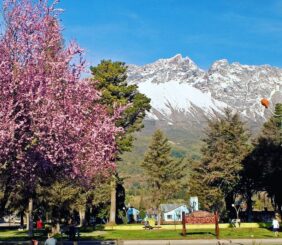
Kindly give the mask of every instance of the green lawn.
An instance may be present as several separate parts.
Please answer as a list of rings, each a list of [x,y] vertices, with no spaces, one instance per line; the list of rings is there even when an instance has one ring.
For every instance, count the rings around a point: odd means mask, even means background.
[[[205,229],[201,230],[198,229],[194,230],[188,230],[185,238],[181,234],[181,230],[140,230],[142,231],[134,230],[127,231],[123,230],[101,231],[97,231],[86,233],[81,233],[82,237],[85,239],[89,238],[94,239],[113,239],[130,240],[147,239],[151,240],[162,239],[169,239],[173,240],[182,239],[215,239],[214,229]],[[220,238],[251,238],[249,239],[256,238],[274,238],[274,233],[264,228],[240,228],[234,229],[229,228],[225,229],[220,229]]]
[[[202,229],[188,230],[186,238],[181,235],[181,230],[161,230],[129,230],[131,231],[123,230],[101,230],[97,231],[81,232],[81,240],[121,240],[130,240],[147,239],[151,240],[164,239],[169,239],[173,240],[182,239],[215,239],[214,229]],[[220,238],[232,239],[241,238],[274,238],[273,232],[267,229],[263,228],[240,228],[234,229],[230,228],[220,229]],[[7,230],[3,231],[0,231],[0,241],[9,240],[28,240],[27,232],[25,232],[14,230]],[[40,240],[44,240],[46,238],[41,236]]]
[[[10,230],[0,230],[0,241],[13,240],[28,240],[27,232],[26,231]]]

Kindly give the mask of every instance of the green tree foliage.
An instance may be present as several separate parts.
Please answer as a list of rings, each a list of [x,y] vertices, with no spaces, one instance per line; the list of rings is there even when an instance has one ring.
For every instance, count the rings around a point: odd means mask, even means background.
[[[201,202],[206,209],[222,209],[224,205],[226,209],[232,209],[231,205],[234,201],[234,196],[236,193],[236,188],[240,179],[240,173],[243,167],[242,161],[248,153],[250,149],[250,146],[248,142],[249,136],[246,131],[243,122],[241,122],[238,113],[234,114],[229,110],[227,109],[224,116],[210,120],[206,131],[206,135],[203,141],[205,144],[202,149],[203,156],[201,160],[193,165],[190,180],[190,194],[199,196]]]
[[[166,201],[171,198],[176,191],[182,187],[183,183],[183,179],[186,173],[185,168],[187,167],[182,163],[182,159],[173,159],[171,156],[171,148],[168,142],[168,140],[160,130],[158,130],[152,135],[152,140],[149,146],[148,150],[145,155],[144,160],[141,165],[144,169],[146,173],[147,179],[153,198],[152,202],[158,210],[162,202]],[[160,223],[160,218],[158,220]],[[159,214],[160,216],[160,209]]]
[[[110,179],[103,180],[98,178],[95,182],[93,190],[92,195],[91,203],[93,208],[92,214],[95,218],[98,223],[104,222],[108,219],[109,215],[110,208],[110,196],[111,190]]]
[[[245,162],[243,174],[243,180],[245,185],[245,189],[250,189],[254,192],[267,191],[268,195],[272,198],[274,204],[278,211],[281,211],[282,201],[281,185],[282,173],[282,124],[282,104],[277,104],[275,108],[274,114],[263,126],[261,133],[255,141],[253,150],[247,158]]]
[[[38,197],[37,202],[47,211],[52,215],[48,217],[53,219],[52,220],[60,221],[62,218],[67,219],[71,216],[71,212],[74,208],[74,205],[80,197],[79,192],[79,187],[67,180],[63,180],[61,181],[55,181],[52,185],[47,187],[37,186],[37,195]]]
[[[113,62],[110,60],[102,60],[100,64],[95,67],[91,67],[91,71],[93,76],[93,83],[96,88],[102,92],[101,98],[101,102],[106,105],[111,112],[115,106],[126,106],[126,110],[125,110],[121,119],[117,121],[117,126],[121,126],[125,131],[125,135],[124,135],[118,139],[118,148],[120,153],[131,150],[132,145],[134,138],[132,134],[133,133],[140,130],[143,126],[142,122],[145,116],[146,111],[149,111],[151,107],[150,104],[150,99],[148,98],[137,90],[138,89],[137,85],[129,85],[126,80],[127,78],[126,72],[128,67],[122,62]]]
[[[221,212],[222,213],[225,208],[224,195],[221,190],[217,187],[216,186],[212,186],[205,181],[204,182],[204,178],[209,174],[207,167],[208,166],[203,165],[203,162],[199,161],[193,161],[195,162],[191,162],[191,171],[189,175],[189,192],[190,196],[197,196],[199,200],[201,210],[206,210],[210,211],[217,210]]]
[[[262,134],[260,138],[264,138],[276,145],[282,145],[282,105],[281,103],[277,103],[275,107],[274,115],[263,125]]]
[[[141,93],[139,94],[137,85],[130,85],[126,82],[127,77],[126,73],[127,67],[124,62],[113,62],[110,60],[103,60],[95,67],[90,67],[93,77],[93,84],[101,93],[100,103],[105,104],[110,112],[112,112],[116,106],[125,106],[126,108],[121,118],[117,121],[116,125],[124,129],[124,134],[120,137],[117,138],[117,143],[119,155],[115,156],[118,161],[121,153],[131,150],[134,139],[133,133],[140,130],[143,126],[142,122],[145,116],[146,111],[150,111],[150,99]],[[110,222],[113,223],[116,218],[113,215],[114,211],[111,211]],[[112,199],[110,203],[119,203],[119,200]],[[117,187],[120,186],[116,183],[111,183]],[[118,209],[125,204],[116,206]],[[112,182],[116,181],[114,176]],[[112,204],[112,209],[115,209]],[[115,196],[113,193],[111,197]],[[124,212],[120,210],[122,212],[115,212],[120,213]]]
[[[93,211],[93,215],[96,219],[99,222],[103,222],[107,220],[109,216],[110,211],[111,195],[110,196],[111,190],[111,180],[109,179],[98,179],[100,178],[96,179],[92,189],[91,198],[91,202]],[[119,214],[124,214],[124,212],[123,207],[124,209],[125,191],[123,185],[123,179],[121,178],[117,175],[116,178],[116,206]],[[122,223],[123,219],[122,215],[117,215],[117,223]]]
[[[47,169],[44,171],[39,171],[36,179],[33,185],[37,187],[34,191],[29,185],[26,185],[25,180],[17,180],[17,183],[11,186],[7,187],[8,182],[6,180],[11,175],[6,175],[0,178],[0,190],[3,189],[3,196],[0,200],[0,206],[3,205],[1,208],[5,209],[6,212],[14,212],[23,213],[27,211],[28,202],[30,197],[32,197],[34,202],[35,209],[40,206],[45,208],[45,203],[42,204],[40,195],[39,190],[44,189],[48,190],[49,187],[55,183],[59,176],[64,176],[62,166],[58,166],[52,169]]]

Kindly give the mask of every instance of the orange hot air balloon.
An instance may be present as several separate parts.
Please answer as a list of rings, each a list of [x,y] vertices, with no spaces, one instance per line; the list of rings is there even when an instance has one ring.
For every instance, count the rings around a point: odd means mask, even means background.
[[[268,99],[264,98],[261,100],[261,104],[266,108],[268,108],[270,103]]]

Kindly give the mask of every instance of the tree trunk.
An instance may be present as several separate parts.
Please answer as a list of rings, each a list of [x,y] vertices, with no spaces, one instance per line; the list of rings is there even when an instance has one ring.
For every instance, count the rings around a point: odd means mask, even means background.
[[[79,208],[79,209],[80,224],[79,225],[80,227],[85,225],[85,208],[81,208],[83,207]]]
[[[248,191],[247,194],[247,211],[246,209],[247,215],[247,221],[250,222],[251,222],[253,218],[252,215],[252,207],[253,209],[252,204],[252,198],[251,200],[252,196],[252,193]]]
[[[161,224],[161,220],[162,218],[160,206],[159,204],[158,211],[158,215],[157,213],[158,221],[157,223],[159,227]]]
[[[54,227],[53,234],[60,234],[60,224],[61,223],[57,222]]]
[[[6,180],[4,185],[5,189],[3,192],[4,194],[3,198],[1,198],[0,203],[0,217],[3,217],[5,212],[6,205],[9,199],[10,195],[12,191],[12,187],[11,189],[10,187],[12,183],[11,182],[11,177],[8,177],[7,180]]]
[[[31,198],[29,198],[28,209],[28,232],[29,236],[32,236],[33,234],[33,218],[32,214],[33,208],[33,199]]]
[[[282,213],[281,209],[282,205],[281,203],[278,203],[277,206],[277,212],[278,212],[280,217],[281,217],[281,213]]]
[[[59,222],[61,221],[57,220],[53,223],[53,224],[51,228],[51,231],[52,235],[59,234],[60,234],[60,223]]]
[[[26,230],[29,230],[29,220],[30,222],[29,216],[29,212],[27,211],[25,212],[26,218]]]
[[[231,218],[235,218],[236,216],[236,212],[234,208],[233,209],[232,204],[234,204],[234,197],[233,192],[229,193],[225,198],[226,209],[227,213],[227,217]]]
[[[88,207],[90,206],[86,205],[85,216],[85,224],[86,226],[90,225],[91,210],[92,209]]]
[[[110,213],[110,217],[109,224],[115,225],[116,223],[116,180],[114,176],[111,181],[111,200]]]
[[[22,230],[24,227],[24,211],[21,211],[20,214],[20,226]]]

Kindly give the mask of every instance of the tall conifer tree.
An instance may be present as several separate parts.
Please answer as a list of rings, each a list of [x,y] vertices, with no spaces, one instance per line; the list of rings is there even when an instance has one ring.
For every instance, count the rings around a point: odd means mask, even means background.
[[[145,170],[149,186],[152,192],[153,202],[158,210],[158,223],[160,226],[161,216],[160,204],[165,201],[171,198],[171,197],[181,186],[185,172],[184,173],[185,166],[182,162],[182,160],[176,160],[171,157],[171,148],[168,142],[168,140],[160,130],[158,130],[152,135],[152,140],[147,152],[146,152],[144,160],[141,165]]]
[[[122,117],[117,121],[116,125],[123,128],[125,131],[125,135],[117,139],[118,143],[118,149],[120,153],[131,150],[134,139],[133,133],[143,128],[143,120],[147,111],[149,111],[151,107],[150,104],[150,99],[143,94],[138,91],[138,85],[129,85],[126,80],[127,78],[126,70],[127,72],[127,67],[124,62],[114,62],[110,60],[102,60],[100,64],[95,67],[91,67],[91,71],[93,76],[93,81],[98,81],[98,83],[94,83],[95,87],[102,92],[101,98],[101,102],[108,107],[109,111],[113,111],[115,106],[126,106],[126,109],[123,113]]]
[[[281,103],[277,103],[279,104],[276,104],[274,113],[270,119],[263,125],[262,133],[260,137],[261,138],[263,138],[273,142],[274,144],[282,146],[282,105]]]
[[[137,85],[129,85],[126,80],[127,78],[127,67],[124,62],[113,62],[110,60],[103,60],[95,67],[91,67],[91,71],[93,76],[94,86],[102,92],[100,102],[106,105],[110,112],[114,111],[115,106],[127,106],[121,118],[117,121],[116,125],[123,128],[125,133],[122,137],[117,137],[117,142],[119,154],[115,158],[119,160],[121,154],[125,151],[129,151],[131,150],[134,139],[133,133],[143,128],[143,124],[142,122],[145,116],[146,111],[150,111],[150,99],[148,98],[137,90]],[[111,200],[110,223],[116,223],[116,195],[117,197],[116,189],[117,187],[116,182],[118,177],[116,172],[113,176],[111,187],[112,191],[111,196]]]
[[[208,128],[204,140],[205,144],[202,149],[203,157],[200,162],[193,167],[191,177],[191,193],[199,195],[207,208],[221,209],[222,203],[224,203],[227,210],[232,209],[232,204],[234,201],[235,190],[240,178],[240,173],[243,166],[242,161],[249,151],[250,147],[248,141],[249,137],[245,129],[243,121],[241,122],[238,114],[234,114],[229,110],[227,109],[224,116],[209,121]]]

